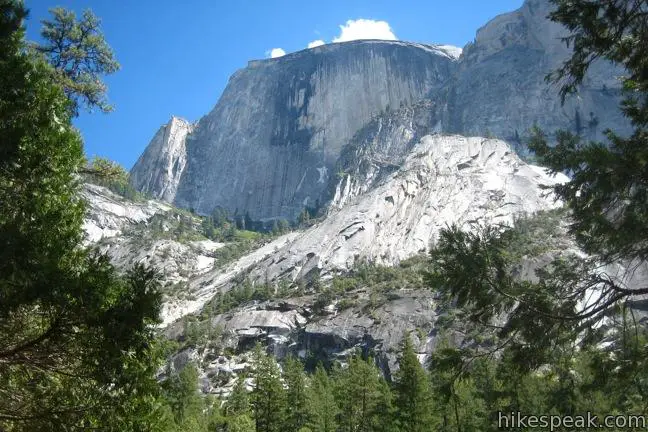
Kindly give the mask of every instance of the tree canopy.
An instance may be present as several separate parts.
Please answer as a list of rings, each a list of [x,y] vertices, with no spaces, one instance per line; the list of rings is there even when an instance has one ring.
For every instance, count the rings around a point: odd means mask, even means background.
[[[44,43],[35,45],[36,50],[44,54],[48,61],[54,68],[56,81],[63,89],[65,93],[72,102],[70,106],[72,110],[76,115],[81,104],[90,110],[95,107],[104,112],[109,112],[114,108],[108,104],[106,97],[107,86],[101,80],[102,75],[114,73],[121,67],[114,57],[113,51],[105,40],[100,27],[100,19],[90,10],[84,10],[81,19],[77,21],[75,13],[60,7],[51,8],[52,20],[43,20],[43,25],[41,33]]]
[[[0,19],[0,112],[0,202],[5,203],[0,209],[0,386],[0,425],[7,430],[66,430],[99,426],[116,429],[149,428],[155,411],[152,401],[156,392],[154,374],[159,356],[152,326],[157,323],[160,305],[159,278],[154,270],[137,265],[124,276],[118,274],[107,258],[82,248],[84,204],[79,197],[78,171],[84,160],[81,137],[71,124],[71,102],[60,84],[52,80],[52,67],[26,47],[22,22],[26,14],[21,2],[2,0]]]

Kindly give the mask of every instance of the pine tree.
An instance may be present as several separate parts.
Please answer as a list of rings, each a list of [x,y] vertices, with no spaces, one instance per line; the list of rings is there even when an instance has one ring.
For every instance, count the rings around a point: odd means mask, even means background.
[[[106,87],[99,77],[103,74],[111,74],[119,70],[120,65],[114,58],[113,51],[106,42],[100,29],[100,20],[89,10],[85,10],[81,19],[77,21],[74,12],[57,7],[50,10],[53,19],[43,21],[43,28],[41,33],[44,43],[34,47],[40,52],[44,54],[56,72],[54,76],[56,81],[63,89],[71,101],[72,112],[76,114],[82,101],[89,110],[97,106],[103,112],[112,111],[112,107],[106,102]]]
[[[241,373],[237,378],[236,384],[224,405],[224,409],[225,417],[224,421],[227,431],[250,432],[255,430],[255,426],[253,418],[252,407],[250,401],[250,396],[246,387],[246,382],[247,374]]]
[[[155,340],[153,325],[157,323],[160,307],[160,281],[156,272],[139,265],[120,276],[106,256],[83,249],[84,205],[79,196],[78,174],[84,165],[82,139],[72,124],[71,104],[64,90],[53,78],[55,71],[40,56],[27,48],[21,23],[26,14],[21,2],[3,0],[0,4],[0,165],[0,243],[0,407],[0,428],[10,430],[70,430],[94,427],[109,430],[134,430],[154,427],[158,417],[155,400],[159,391],[154,378],[162,352]]]
[[[437,408],[436,410],[439,414],[439,419],[436,430],[443,431],[477,431],[486,430],[490,423],[490,418],[484,407],[484,401],[480,397],[472,377],[466,373],[461,373],[465,367],[461,351],[451,346],[447,339],[442,338],[432,356],[430,363],[430,371],[434,402]]]
[[[375,411],[375,415],[372,416],[372,426],[370,430],[377,432],[399,432],[398,424],[396,419],[397,409],[394,403],[394,396],[391,388],[389,384],[386,380],[380,377],[378,383],[378,396]]]
[[[400,429],[404,432],[421,432],[434,429],[435,422],[434,407],[430,385],[429,378],[426,372],[419,362],[409,335],[404,338],[399,362],[399,369],[395,377],[394,389],[396,397],[395,403],[398,410],[398,418]]]
[[[306,425],[308,413],[307,405],[306,384],[306,379],[302,363],[290,355],[284,362],[284,380],[287,386],[287,411],[286,426],[287,430],[291,430],[298,431]]]
[[[323,367],[318,365],[311,379],[307,390],[308,398],[308,427],[314,432],[333,432],[337,430],[337,420],[338,408],[334,394],[334,385]]]
[[[251,412],[250,398],[246,386],[246,375],[242,373],[238,376],[235,385],[225,404],[225,410],[226,416],[231,417],[241,414],[250,414]]]
[[[173,414],[173,418],[178,430],[187,431],[198,431],[206,429],[206,419],[203,414],[204,403],[198,392],[198,372],[194,364],[189,364],[182,369],[179,373],[172,374],[163,384],[164,393]]]
[[[252,403],[257,432],[283,432],[286,418],[286,396],[281,377],[279,368],[274,358],[269,356],[264,352],[259,343],[255,347],[253,358],[254,368],[254,388],[252,392]]]
[[[249,415],[245,414],[241,414],[236,416],[229,420],[227,424],[227,432],[254,432],[259,430],[255,428],[255,423],[253,419]]]
[[[289,222],[285,219],[280,219],[278,223],[278,228],[280,233],[284,233],[289,231],[290,230],[290,226]]]
[[[349,359],[348,368],[336,372],[336,397],[340,410],[338,422],[341,430],[345,432],[371,432],[373,425],[385,414],[378,411],[378,406],[381,400],[380,383],[380,373],[371,359],[363,360],[359,355],[355,355]]]

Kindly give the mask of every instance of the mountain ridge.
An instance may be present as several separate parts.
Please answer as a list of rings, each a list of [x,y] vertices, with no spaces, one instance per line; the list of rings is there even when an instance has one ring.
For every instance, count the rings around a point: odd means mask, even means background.
[[[278,58],[251,61],[248,66],[235,72],[214,109],[200,119],[182,142],[160,143],[157,135],[131,171],[133,185],[136,189],[201,214],[209,214],[216,207],[227,208],[231,214],[248,215],[254,220],[269,221],[280,219],[294,220],[307,207],[325,211],[331,202],[331,185],[344,147],[354,142],[355,136],[378,118],[393,116],[399,109],[428,101],[434,107],[425,113],[428,125],[438,132],[471,136],[491,136],[506,140],[521,154],[527,153],[524,143],[529,128],[535,124],[550,133],[559,129],[575,130],[588,139],[601,139],[606,128],[613,127],[623,134],[628,125],[618,108],[620,85],[615,78],[619,70],[602,61],[593,66],[591,77],[583,84],[578,98],[569,98],[563,106],[556,90],[545,82],[545,76],[565,59],[569,52],[561,40],[566,30],[545,18],[551,8],[548,0],[527,0],[518,10],[497,16],[479,29],[473,42],[468,44],[458,58],[454,50],[438,45],[399,41],[362,40],[325,45],[288,54]],[[165,159],[156,157],[156,152],[173,155]]]
[[[139,179],[151,177],[151,172],[170,170],[169,166],[160,168],[153,158],[141,158],[131,171],[135,188],[163,199],[162,191],[177,188],[178,192],[172,200],[176,205],[207,214],[216,206],[226,207],[232,212],[249,213],[256,220],[284,218],[293,220],[306,205],[312,206],[320,200],[340,150],[362,126],[391,107],[415,103],[421,95],[441,86],[449,76],[455,61],[440,51],[402,43],[366,42],[362,41],[315,48],[306,53],[297,53],[240,70],[234,74],[214,110],[202,118],[186,140],[187,163],[181,177],[173,186],[148,184]]]

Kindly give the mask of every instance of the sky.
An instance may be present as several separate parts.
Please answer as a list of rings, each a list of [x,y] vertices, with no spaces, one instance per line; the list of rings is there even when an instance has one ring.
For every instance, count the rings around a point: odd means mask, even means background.
[[[42,20],[49,16],[48,8],[59,6],[76,11],[78,16],[85,9],[90,9],[102,20],[102,30],[121,67],[120,71],[103,79],[109,87],[108,100],[116,109],[110,113],[83,113],[74,121],[83,136],[87,155],[107,157],[130,169],[158,129],[174,115],[194,122],[211,111],[227,83],[229,76],[252,60],[273,57],[327,43],[358,39],[394,39],[426,43],[448,44],[461,47],[474,40],[476,30],[493,17],[520,7],[523,0],[328,0],[319,2],[299,0],[185,0],[25,0],[31,14],[26,24],[28,40],[38,40]]]

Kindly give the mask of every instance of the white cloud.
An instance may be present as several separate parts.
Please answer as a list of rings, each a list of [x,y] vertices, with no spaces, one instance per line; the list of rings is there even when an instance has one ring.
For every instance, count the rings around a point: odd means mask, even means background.
[[[363,39],[397,40],[396,36],[389,25],[386,21],[379,21],[367,19],[359,19],[357,20],[348,20],[345,25],[340,25],[340,35],[332,40],[335,42],[342,42]]]
[[[282,57],[282,56],[286,55],[286,52],[281,48],[274,48],[268,52],[266,52],[266,55],[272,58]]]
[[[333,42],[342,42],[366,39],[391,40],[398,40],[388,22],[380,20],[364,19],[359,19],[355,20],[348,20],[344,25],[340,25],[340,34],[331,41]],[[286,51],[281,48],[274,48],[266,52],[266,56],[272,58],[277,58],[286,55]],[[307,46],[309,49],[324,45],[327,43],[322,39],[310,41]]]
[[[308,48],[314,48],[325,44],[326,43],[322,40],[314,40],[308,44]]]

